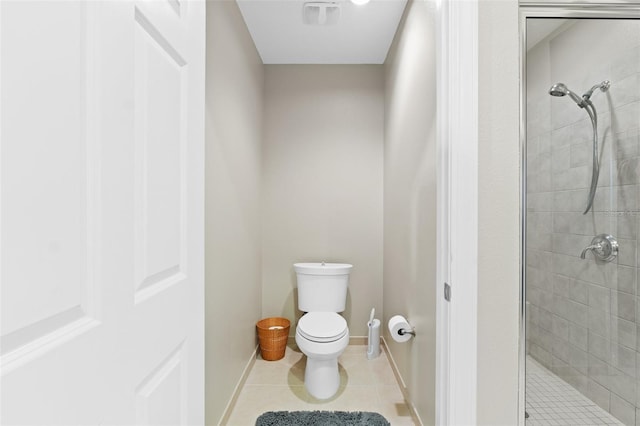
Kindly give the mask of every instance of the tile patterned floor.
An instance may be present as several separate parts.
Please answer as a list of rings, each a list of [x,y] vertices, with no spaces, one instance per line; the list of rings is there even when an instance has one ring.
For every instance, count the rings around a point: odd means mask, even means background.
[[[258,357],[231,413],[227,426],[253,426],[257,417],[266,411],[289,410],[370,411],[381,413],[393,426],[415,425],[392,370],[384,350],[376,360],[366,360],[366,345],[354,345],[348,347],[339,359],[341,385],[336,395],[328,400],[318,400],[309,395],[304,388],[304,373],[306,358],[296,347],[288,346],[284,359],[277,361],[265,361]]]
[[[583,426],[608,425],[623,426],[619,421],[563,380],[548,370],[532,358],[527,355],[526,366],[526,407],[529,417],[526,421],[526,426],[543,426],[560,425]]]

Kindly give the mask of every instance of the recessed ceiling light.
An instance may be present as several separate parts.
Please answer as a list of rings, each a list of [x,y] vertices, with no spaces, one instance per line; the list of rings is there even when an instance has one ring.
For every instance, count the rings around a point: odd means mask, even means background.
[[[362,5],[366,4],[371,0],[351,0],[351,2],[357,5]]]

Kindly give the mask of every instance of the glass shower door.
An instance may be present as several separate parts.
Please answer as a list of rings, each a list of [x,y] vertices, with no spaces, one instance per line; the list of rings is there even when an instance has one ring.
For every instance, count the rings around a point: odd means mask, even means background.
[[[525,251],[526,349],[526,401],[527,424],[640,424],[640,361],[638,268],[640,204],[640,21],[629,19],[565,19],[531,18],[527,20],[526,91],[526,247]]]

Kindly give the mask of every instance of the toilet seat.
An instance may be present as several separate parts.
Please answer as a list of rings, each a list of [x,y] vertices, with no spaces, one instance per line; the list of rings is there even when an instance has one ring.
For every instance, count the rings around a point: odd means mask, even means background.
[[[334,312],[310,312],[301,317],[298,323],[297,330],[300,335],[306,339],[314,342],[323,343],[333,342],[338,340],[345,336],[348,332],[347,321],[341,316]]]

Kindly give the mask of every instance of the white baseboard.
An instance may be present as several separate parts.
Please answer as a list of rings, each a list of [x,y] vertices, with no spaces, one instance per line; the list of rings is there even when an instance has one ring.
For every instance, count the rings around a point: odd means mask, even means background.
[[[237,401],[241,391],[244,386],[249,375],[256,361],[257,356],[259,352],[259,345],[257,345],[246,365],[240,378],[240,379],[236,385],[229,401],[218,424],[218,426],[226,425],[228,423],[230,416]]]
[[[400,373],[396,363],[390,351],[386,342],[385,338],[381,336],[382,346],[391,365],[392,369],[407,405],[409,407],[411,416],[415,424],[419,426],[423,426],[424,424],[417,411],[411,399],[410,395],[403,379]]]

